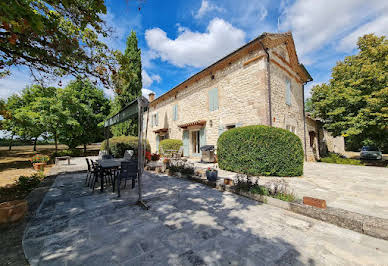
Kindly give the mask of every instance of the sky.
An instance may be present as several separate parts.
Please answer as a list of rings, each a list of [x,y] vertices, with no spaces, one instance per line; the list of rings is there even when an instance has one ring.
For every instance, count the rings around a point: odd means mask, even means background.
[[[104,18],[114,31],[112,36],[104,41],[112,48],[124,51],[126,39],[132,30],[136,31],[142,52],[143,82],[143,90],[145,94],[152,90],[159,96],[209,65],[265,32],[281,32],[292,31],[300,63],[304,64],[314,80],[305,87],[307,98],[312,86],[329,81],[332,67],[346,56],[357,53],[356,41],[358,37],[368,33],[388,35],[388,1],[380,0],[281,0],[277,1],[263,0],[187,0],[183,1],[163,0],[106,0],[108,11]],[[33,84],[28,71],[22,67],[14,67],[10,76],[0,79],[0,97],[5,98],[21,91],[25,86]],[[105,96],[113,97],[113,91],[104,88]],[[64,87],[72,78],[61,78],[61,82]],[[56,79],[54,85],[60,82]]]

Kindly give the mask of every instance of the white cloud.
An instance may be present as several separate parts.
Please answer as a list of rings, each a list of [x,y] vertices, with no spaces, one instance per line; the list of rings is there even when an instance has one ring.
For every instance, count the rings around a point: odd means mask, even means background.
[[[348,35],[340,41],[338,48],[338,50],[346,51],[354,49],[357,45],[356,44],[359,37],[365,35],[365,34],[374,33],[378,35],[388,35],[388,15],[382,15],[376,19],[360,27]]]
[[[142,90],[142,96],[148,99],[149,99],[149,94],[152,93],[156,93],[154,91],[144,88]]]
[[[359,33],[363,31],[357,30],[377,16],[387,15],[388,5],[388,1],[374,0],[367,1],[361,0],[317,0],[313,1],[301,0],[296,0],[291,6],[285,7],[283,2],[283,6],[282,10],[283,16],[280,21],[279,28],[282,31],[292,30],[298,52],[303,57],[308,56],[315,52],[328,46],[335,45],[343,38],[352,32]],[[347,38],[342,47],[348,47]]]
[[[153,84],[151,83],[155,82],[159,83],[161,81],[161,77],[159,75],[155,74],[150,76],[147,72],[147,71],[143,69],[142,72],[142,80],[143,86],[144,88],[148,88]]]
[[[193,13],[194,18],[199,19],[203,17],[206,13],[209,13],[213,11],[223,12],[225,11],[223,8],[219,7],[212,3],[206,0],[202,0],[201,5],[197,12],[194,15]]]
[[[145,31],[145,37],[147,43],[151,50],[155,51],[162,60],[167,61],[179,67],[189,66],[200,67],[207,66],[223,56],[242,46],[245,41],[245,33],[241,30],[232,26],[231,24],[219,18],[214,18],[209,24],[206,32],[202,33],[198,32],[193,32],[190,30],[185,28],[181,33],[180,31],[176,40],[168,38],[166,32],[159,28],[155,28]]]

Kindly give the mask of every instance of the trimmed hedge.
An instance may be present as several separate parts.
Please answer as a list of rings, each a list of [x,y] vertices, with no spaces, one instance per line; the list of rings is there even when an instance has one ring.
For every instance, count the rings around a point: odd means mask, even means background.
[[[167,150],[174,150],[178,151],[179,149],[183,144],[182,140],[176,139],[165,139],[161,141],[159,145],[159,153],[163,148],[164,153],[167,154],[168,154]]]
[[[134,136],[119,136],[117,137],[113,137],[109,139],[109,151],[114,157],[119,158],[123,157],[125,152],[125,150],[134,150],[134,156],[137,156],[138,146],[138,137]],[[107,146],[106,140],[104,140],[101,145],[100,151],[101,150],[106,150]],[[148,151],[152,150],[151,149],[149,144],[147,140],[146,150]]]
[[[303,174],[303,170],[304,156],[302,143],[299,137],[289,131],[279,128],[257,125],[259,126],[249,126],[236,128],[226,131],[219,137],[217,145],[217,154],[219,166],[222,169],[249,175],[282,176],[299,176]]]

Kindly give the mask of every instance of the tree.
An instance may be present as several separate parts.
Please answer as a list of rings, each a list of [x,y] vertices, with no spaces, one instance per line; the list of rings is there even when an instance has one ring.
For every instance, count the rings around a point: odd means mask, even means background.
[[[131,102],[141,95],[142,83],[141,51],[138,47],[138,40],[135,32],[131,30],[131,34],[127,37],[126,48],[123,55],[120,51],[116,51],[116,59],[120,66],[117,72],[112,77],[115,90],[115,97],[112,103],[112,115],[116,113]],[[112,127],[112,132],[114,136],[129,135],[137,135],[137,119],[128,121]]]
[[[109,35],[101,16],[106,13],[106,8],[104,0],[86,0],[78,1],[56,0],[9,0],[0,2],[0,77],[9,73],[10,67],[20,65],[28,66],[32,71],[38,71],[54,75],[62,75],[69,74],[77,76],[91,76],[99,78],[103,83],[107,84],[108,72],[112,59],[108,48],[100,39]]]
[[[102,90],[94,86],[89,80],[77,79],[64,88],[59,90],[58,94],[58,98],[64,119],[60,120],[64,122],[58,125],[58,135],[60,142],[66,144],[72,149],[82,144],[84,145],[84,150],[86,153],[86,145],[98,140],[102,139],[102,128],[103,122],[110,111],[109,100],[105,98]]]
[[[332,78],[329,83],[315,86],[312,90],[313,115],[319,117],[325,121],[325,127],[335,136],[342,135],[351,139],[357,139],[357,141],[373,141],[376,145],[383,146],[387,145],[388,138],[388,41],[385,36],[379,37],[373,34],[369,34],[359,38],[358,43],[359,53],[355,55],[346,57],[344,61],[338,62],[332,71]]]

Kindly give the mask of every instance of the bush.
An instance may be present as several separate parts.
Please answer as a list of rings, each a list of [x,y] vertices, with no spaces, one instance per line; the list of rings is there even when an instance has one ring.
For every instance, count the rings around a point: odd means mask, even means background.
[[[363,165],[361,161],[356,159],[350,159],[338,154],[334,153],[328,153],[330,154],[326,157],[322,157],[320,160],[321,162],[330,163],[342,164],[359,165]]]
[[[79,157],[83,156],[83,152],[81,150],[77,149],[69,149],[67,150],[59,150],[56,152],[52,153],[51,157],[54,161],[55,157],[69,156],[74,157]]]
[[[225,132],[219,137],[217,145],[218,145],[217,154],[219,166],[222,169],[249,175],[295,176],[299,176],[303,174],[303,167],[304,157],[302,143],[299,137],[289,131],[279,128],[264,126],[247,126],[232,129]]]
[[[167,152],[167,150],[174,150],[178,151],[179,149],[183,144],[182,140],[176,139],[165,139],[161,141],[159,145],[159,151],[163,150],[164,152],[164,154],[163,155],[171,153],[172,152]],[[160,152],[161,154],[163,153],[161,152]]]
[[[13,200],[24,199],[34,188],[38,187],[41,181],[44,177],[43,173],[37,173],[30,176],[20,176],[16,182],[14,184],[3,187],[0,187],[0,203]]]
[[[134,150],[134,156],[137,156],[138,148],[138,137],[132,136],[120,136],[118,137],[114,137],[109,139],[109,147],[110,147],[109,151],[114,157],[119,158],[123,157],[125,152],[125,150]],[[101,150],[106,150],[107,148],[107,144],[106,140],[104,140],[101,145]],[[146,150],[148,151],[152,150],[151,149],[149,144],[147,140]]]

